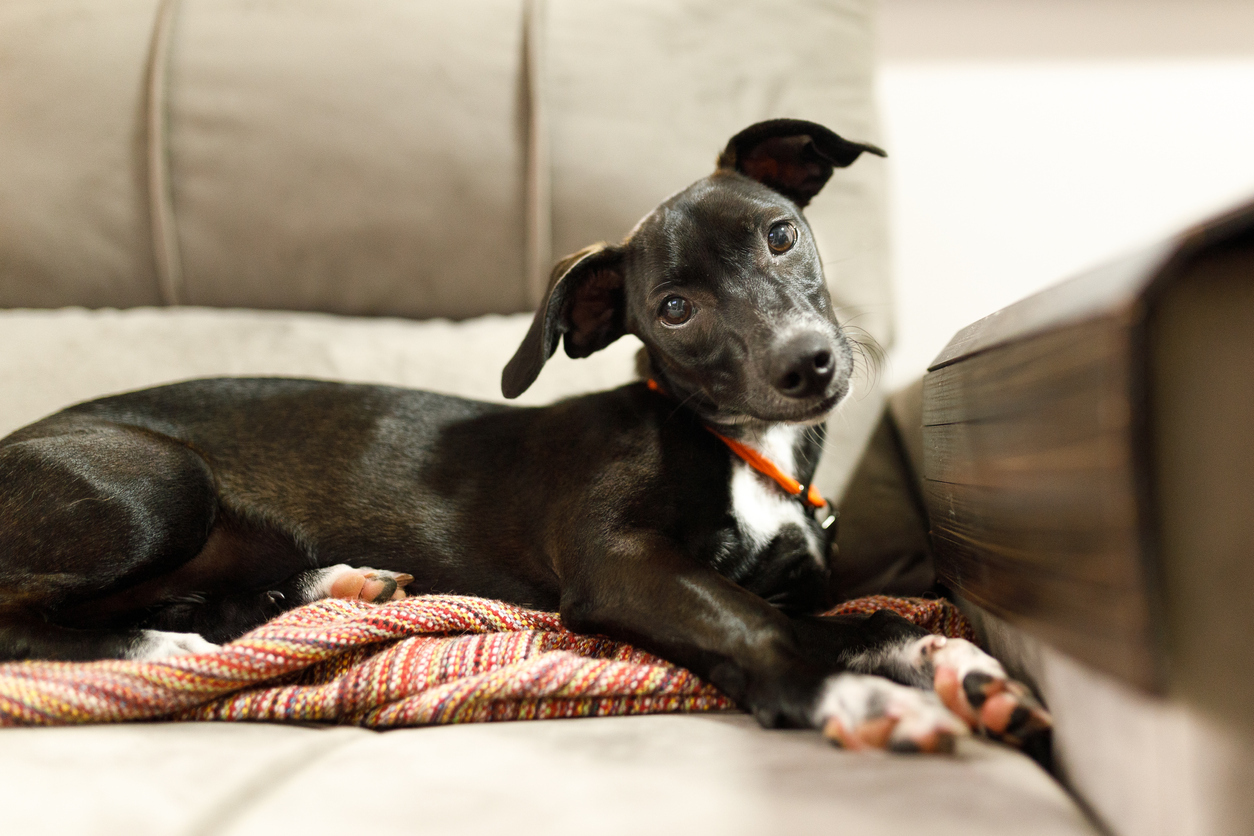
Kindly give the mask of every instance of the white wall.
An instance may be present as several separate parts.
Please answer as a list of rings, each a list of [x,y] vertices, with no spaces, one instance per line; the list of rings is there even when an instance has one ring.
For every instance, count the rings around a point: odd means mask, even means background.
[[[886,371],[890,384],[902,384],[919,375],[957,329],[1031,292],[1166,234],[1236,201],[1254,198],[1254,0],[881,0],[881,88],[885,144],[891,156],[893,241],[898,311],[897,337]]]

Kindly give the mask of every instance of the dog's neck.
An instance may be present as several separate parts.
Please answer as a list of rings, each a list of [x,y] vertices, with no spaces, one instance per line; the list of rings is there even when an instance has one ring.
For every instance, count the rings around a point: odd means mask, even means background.
[[[815,473],[825,434],[825,422],[804,423],[769,421],[741,415],[727,415],[699,391],[689,391],[677,385],[652,361],[647,348],[642,348],[637,356],[637,371],[650,387],[676,401],[679,405],[695,414],[708,430],[718,436],[732,439],[753,449],[775,465],[781,471],[808,487]]]
[[[636,355],[636,371],[641,380],[654,381],[654,385],[689,411],[693,413],[706,425],[722,435],[741,440],[749,430],[764,431],[777,423],[764,421],[737,413],[730,413],[724,410],[703,391],[682,385],[670,376],[662,365],[654,361],[648,349],[645,345]]]

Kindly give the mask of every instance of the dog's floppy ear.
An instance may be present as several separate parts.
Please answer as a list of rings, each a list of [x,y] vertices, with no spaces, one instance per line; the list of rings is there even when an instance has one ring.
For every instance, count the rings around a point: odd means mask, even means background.
[[[506,398],[516,398],[535,381],[545,363],[554,353],[559,339],[564,335],[565,353],[574,358],[585,357],[603,348],[624,334],[623,251],[601,242],[585,248],[560,260],[554,268],[545,300],[538,309],[528,332],[502,373],[502,392]]]
[[[826,128],[813,122],[793,119],[775,119],[754,124],[733,137],[718,158],[718,168],[739,171],[788,197],[803,208],[823,187],[831,175],[834,167],[848,167],[864,152],[886,156],[883,150],[873,145],[848,141]]]

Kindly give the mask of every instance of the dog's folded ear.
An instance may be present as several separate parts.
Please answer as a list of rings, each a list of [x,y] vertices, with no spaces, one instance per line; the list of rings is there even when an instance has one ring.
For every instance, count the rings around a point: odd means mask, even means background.
[[[554,266],[545,300],[538,309],[528,332],[502,373],[502,392],[506,398],[514,398],[523,393],[535,380],[564,335],[565,353],[574,358],[585,357],[605,347],[625,333],[623,253],[620,248],[600,243],[585,248],[562,259]]]
[[[873,145],[848,141],[817,123],[793,119],[775,119],[754,124],[733,137],[718,157],[718,169],[735,170],[758,181],[791,199],[800,207],[804,207],[823,187],[836,167],[848,167],[864,152],[886,157],[884,150]]]

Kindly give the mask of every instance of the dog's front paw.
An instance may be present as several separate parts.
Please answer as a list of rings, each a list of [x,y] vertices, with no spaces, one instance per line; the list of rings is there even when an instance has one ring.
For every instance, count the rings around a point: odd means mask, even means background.
[[[408,574],[362,567],[352,567],[342,564],[325,569],[321,582],[324,593],[320,596],[362,601],[379,604],[407,597],[403,586],[413,581],[413,577]]]
[[[830,740],[848,749],[888,749],[901,752],[952,752],[957,739],[970,733],[967,725],[944,706],[936,694],[898,684],[879,676],[849,673],[842,673],[827,679],[813,716],[816,724]]]
[[[966,640],[930,636],[917,640],[911,651],[920,667],[930,664],[933,671],[935,691],[946,706],[976,729],[991,737],[1022,748],[1033,748],[1043,744],[1047,747],[1053,720],[1024,684],[1009,678],[998,661]]]
[[[184,633],[153,630],[144,630],[141,637],[133,646],[127,657],[132,660],[145,661],[171,657],[212,652],[219,649],[219,645],[209,642],[197,633]]]

